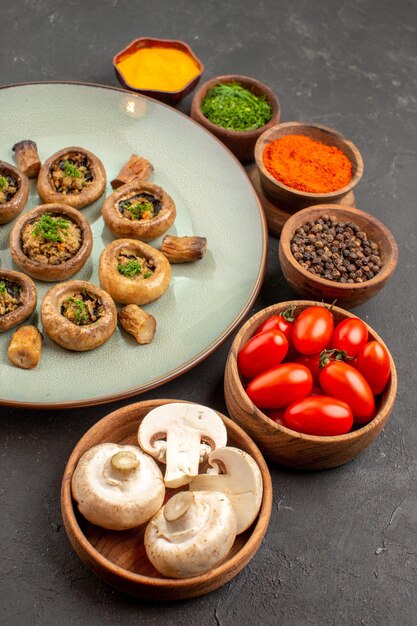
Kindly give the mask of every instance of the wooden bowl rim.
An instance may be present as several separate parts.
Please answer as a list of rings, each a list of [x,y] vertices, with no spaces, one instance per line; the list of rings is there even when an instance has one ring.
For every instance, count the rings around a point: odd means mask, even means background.
[[[249,548],[254,548],[253,555],[258,550],[269,523],[272,507],[272,482],[267,465],[259,449],[247,433],[238,425],[220,412],[216,411],[225,423],[227,430],[233,432],[234,436],[243,439],[252,457],[256,462],[261,472],[263,481],[263,497],[261,507],[250,537],[241,549],[234,555],[209,571],[197,576],[179,579],[161,578],[152,577],[134,573],[119,566],[110,561],[94,548],[84,534],[78,523],[75,513],[75,507],[71,491],[71,482],[72,476],[83,449],[83,440],[101,430],[104,422],[117,423],[126,416],[139,409],[152,409],[163,404],[178,402],[194,403],[177,399],[153,399],[155,400],[142,401],[121,407],[111,412],[96,423],[83,435],[74,448],[68,460],[63,476],[61,488],[61,510],[65,528],[69,527],[81,548],[85,551],[91,561],[97,563],[100,567],[118,578],[143,587],[147,586],[162,589],[192,590],[211,580],[221,578],[238,567],[235,575],[244,567],[246,563],[239,569],[239,564],[242,559],[242,550]],[[224,581],[230,580],[234,575]]]
[[[267,129],[261,134],[256,143],[254,152],[256,164],[261,173],[272,183],[281,189],[292,193],[300,198],[311,199],[323,198],[323,200],[329,199],[346,194],[356,186],[362,177],[364,168],[362,156],[359,150],[354,143],[338,131],[325,125],[307,122],[293,122],[280,123]],[[348,146],[354,156],[354,160],[350,159],[352,163],[356,168],[356,171],[349,183],[343,187],[334,191],[325,193],[311,192],[307,192],[292,188],[279,181],[270,174],[262,162],[263,150],[260,145],[278,130],[291,127],[298,131],[307,128],[312,128],[322,130],[336,137]],[[294,134],[303,134],[301,131]],[[273,141],[272,136],[269,143]]]
[[[207,129],[216,134],[220,134],[232,138],[256,139],[261,134],[272,127],[276,125],[281,113],[281,108],[279,99],[269,86],[255,78],[239,74],[227,74],[213,77],[201,85],[194,94],[191,109],[193,117],[201,124],[205,125]],[[227,129],[215,124],[203,115],[200,107],[203,99],[209,90],[218,83],[225,83],[233,81],[241,82],[245,86],[254,86],[264,93],[272,109],[272,117],[267,123],[258,129],[246,131],[236,131],[231,129]]]
[[[325,287],[331,286],[333,290],[348,291],[359,291],[365,287],[369,288],[379,285],[388,279],[394,273],[398,259],[398,247],[395,239],[389,228],[374,216],[361,210],[356,207],[349,207],[336,204],[319,204],[299,210],[288,219],[284,225],[281,232],[279,245],[282,253],[289,264],[312,284]],[[387,252],[388,260],[382,266],[377,275],[363,283],[341,283],[336,281],[332,281],[310,273],[297,262],[290,249],[290,243],[295,231],[295,222],[299,221],[301,217],[305,217],[304,223],[316,216],[322,214],[326,211],[334,211],[339,214],[346,213],[352,216],[351,222],[355,223],[355,219],[364,220],[370,223],[379,230],[385,243],[387,244]],[[366,224],[364,228],[366,233]]]
[[[296,439],[300,439],[312,443],[337,443],[342,442],[349,443],[357,440],[371,431],[391,412],[396,397],[398,380],[395,364],[391,354],[385,343],[372,327],[362,320],[373,338],[384,346],[389,356],[391,368],[391,375],[387,384],[389,388],[388,395],[375,416],[370,422],[358,429],[342,435],[325,436],[313,435],[298,432],[277,423],[257,408],[246,394],[239,376],[235,383],[236,394],[250,404],[253,411],[261,421],[276,428],[277,432],[282,432]],[[321,306],[331,307],[322,302],[305,300],[296,300],[277,303],[263,309],[251,316],[239,330],[234,339],[229,352],[226,368],[231,368],[230,360],[238,373],[236,356],[242,346],[242,337],[250,326],[268,314],[272,315],[285,310],[289,307],[295,305],[296,307]],[[340,307],[332,306],[332,310],[347,318],[356,318],[359,317]],[[234,371],[230,373],[235,380]]]
[[[189,44],[181,40],[156,38],[150,37],[139,37],[131,42],[124,48],[114,55],[112,62],[116,74],[121,76],[124,84],[131,90],[138,93],[145,92],[151,94],[168,94],[173,96],[182,94],[192,83],[200,78],[204,70],[204,65],[194,52]],[[185,52],[196,62],[200,69],[199,73],[195,76],[185,85],[181,89],[173,91],[167,90],[161,90],[135,87],[126,79],[124,75],[117,66],[117,62],[133,48],[139,49],[148,47],[150,48],[157,47],[158,43],[163,45],[161,47],[181,49]]]

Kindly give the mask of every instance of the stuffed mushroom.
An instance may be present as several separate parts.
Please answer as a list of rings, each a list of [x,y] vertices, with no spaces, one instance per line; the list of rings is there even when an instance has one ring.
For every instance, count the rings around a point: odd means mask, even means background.
[[[63,203],[77,209],[81,209],[91,204],[99,198],[104,192],[106,184],[106,175],[104,167],[100,159],[91,152],[83,148],[77,147],[69,147],[61,150],[52,155],[43,165],[38,175],[38,193],[44,203]]]
[[[12,165],[0,160],[0,224],[6,223],[14,219],[24,208],[28,198],[29,188],[29,184],[27,176]]]
[[[88,282],[79,280],[74,280],[55,285],[44,296],[41,307],[41,318],[44,329],[51,339],[64,348],[76,351],[86,351],[97,348],[106,342],[112,336],[117,324],[117,314],[115,304],[107,292]]]
[[[29,275],[40,280],[50,281],[65,280],[79,271],[87,260],[92,250],[93,240],[92,232],[89,223],[81,213],[72,207],[61,204],[54,203],[39,206],[21,216],[16,222],[11,232],[10,239],[10,250],[14,262]]]
[[[36,288],[33,282],[29,277],[22,273],[11,270],[0,269],[0,332],[3,332],[13,327],[27,319],[31,315],[35,308],[37,303],[37,293]]]

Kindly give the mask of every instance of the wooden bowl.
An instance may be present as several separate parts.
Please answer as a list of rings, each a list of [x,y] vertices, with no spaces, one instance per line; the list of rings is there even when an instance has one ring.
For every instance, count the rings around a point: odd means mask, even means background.
[[[265,130],[256,142],[255,151],[255,160],[259,173],[262,190],[269,199],[279,206],[284,207],[289,212],[294,212],[306,207],[318,204],[337,202],[352,191],[362,177],[363,171],[363,163],[361,155],[355,145],[335,130],[318,124],[310,124],[298,122],[286,122]],[[330,146],[334,146],[338,148],[348,157],[352,164],[352,177],[350,183],[339,190],[328,193],[312,193],[296,190],[280,182],[269,173],[263,162],[263,154],[266,146],[275,140],[284,136],[293,134],[306,136],[314,140]]]
[[[113,64],[116,76],[122,86],[127,89],[136,93],[152,97],[160,101],[170,105],[176,105],[189,93],[195,88],[199,81],[204,70],[204,66],[198,57],[194,53],[189,45],[179,40],[160,39],[143,37],[136,39],[113,57]],[[194,60],[199,68],[200,72],[181,89],[176,91],[172,91],[149,89],[139,89],[129,83],[117,66],[122,59],[132,54],[139,49],[152,47],[165,48],[172,48],[180,50],[184,52]]]
[[[222,563],[208,572],[197,576],[183,579],[165,578],[153,568],[146,555],[143,543],[145,526],[127,531],[110,531],[90,524],[79,513],[71,494],[71,482],[73,473],[81,455],[91,447],[103,442],[137,445],[137,433],[140,422],[149,411],[158,406],[180,400],[152,400],[125,406],[109,414],[92,427],[79,441],[69,459],[62,482],[61,499],[62,514],[67,534],[75,550],[83,562],[104,581],[121,591],[145,599],[170,601],[195,597],[208,593],[231,580],[249,561],[257,551],[265,534],[270,518],[272,502],[272,483],[267,466],[257,447],[245,432],[229,419],[219,413],[226,426],[228,434],[228,445],[236,446],[249,453],[258,464],[263,478],[264,492],[261,509],[258,517],[249,529],[237,537],[230,553]],[[168,497],[179,490],[167,490]]]
[[[260,135],[268,129],[279,123],[280,117],[280,104],[278,98],[267,85],[255,79],[241,75],[226,75],[214,77],[199,87],[193,98],[191,109],[191,117],[207,129],[224,143],[235,155],[240,161],[253,160],[254,156],[254,147]],[[229,83],[231,82],[238,82],[244,87],[250,90],[257,96],[264,96],[272,108],[272,117],[270,121],[260,128],[252,131],[236,131],[225,129],[213,123],[206,118],[201,111],[201,104],[208,91],[219,83]]]
[[[301,469],[318,470],[336,467],[350,461],[363,451],[378,435],[386,423],[395,401],[397,386],[397,377],[395,365],[390,352],[391,375],[387,386],[377,401],[377,414],[371,422],[357,430],[338,436],[317,436],[302,434],[278,424],[269,418],[253,404],[245,392],[237,366],[237,355],[243,346],[255,332],[262,322],[272,315],[281,313],[291,305],[296,305],[296,315],[309,306],[322,304],[318,302],[302,300],[275,304],[255,314],[244,324],[235,337],[228,356],[225,372],[224,385],[226,403],[231,416],[253,439],[267,458],[283,465]],[[354,318],[352,314],[334,305],[333,310],[335,325],[346,318]],[[387,346],[372,328],[367,325],[370,340],[378,340],[388,350]]]
[[[296,213],[285,223],[281,233],[279,248],[279,258],[282,271],[287,281],[293,290],[302,297],[332,302],[336,300],[338,305],[350,308],[360,305],[372,298],[384,287],[394,273],[398,258],[398,248],[393,235],[385,225],[372,215],[356,209],[332,204],[323,204],[304,209]],[[363,283],[350,284],[331,281],[310,273],[297,262],[290,249],[290,243],[296,230],[310,220],[315,221],[325,214],[334,216],[340,221],[350,221],[358,225],[367,234],[368,238],[378,243],[382,262],[382,267],[375,277]]]

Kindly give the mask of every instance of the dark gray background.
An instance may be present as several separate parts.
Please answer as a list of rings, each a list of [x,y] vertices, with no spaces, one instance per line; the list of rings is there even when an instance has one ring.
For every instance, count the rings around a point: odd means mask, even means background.
[[[204,597],[182,603],[150,604],[122,595],[101,583],[79,560],[71,548],[61,522],[59,498],[61,476],[70,451],[86,430],[105,414],[131,400],[93,408],[47,412],[0,408],[0,531],[1,535],[0,622],[4,624],[91,624],[96,623],[151,624],[264,625],[344,624],[348,625],[417,624],[416,593],[416,385],[415,360],[417,325],[416,299],[417,97],[417,6],[415,1],[354,0],[350,2],[298,0],[235,1],[92,1],[18,0],[0,3],[0,84],[59,79],[118,85],[111,64],[112,55],[136,37],[148,35],[187,40],[205,64],[204,80],[222,73],[243,73],[267,82],[281,99],[283,121],[297,120],[320,122],[339,129],[361,149],[366,170],[356,193],[358,207],[377,215],[394,233],[400,248],[399,266],[392,282],[371,302],[355,310],[385,339],[396,361],[399,379],[398,397],[390,421],[378,440],[355,461],[338,469],[319,473],[296,472],[270,465],[274,486],[274,502],[269,530],[258,553],[242,573],[224,587]],[[197,401],[225,412],[222,387],[223,371],[231,339],[213,355],[185,376],[139,398],[167,397]],[[268,266],[263,288],[253,310],[293,297],[281,274],[277,258],[277,239],[270,238]],[[190,96],[179,108],[188,112]]]

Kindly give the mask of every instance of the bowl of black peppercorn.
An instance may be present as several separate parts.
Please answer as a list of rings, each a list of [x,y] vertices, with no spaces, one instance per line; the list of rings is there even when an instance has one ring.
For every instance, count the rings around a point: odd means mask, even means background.
[[[280,265],[285,278],[294,292],[305,298],[319,300],[330,303],[336,301],[338,305],[349,309],[360,305],[369,300],[379,292],[391,278],[397,265],[398,249],[394,236],[384,224],[372,215],[354,208],[343,207],[335,204],[324,204],[306,208],[292,215],[283,228],[280,239],[279,252]]]

